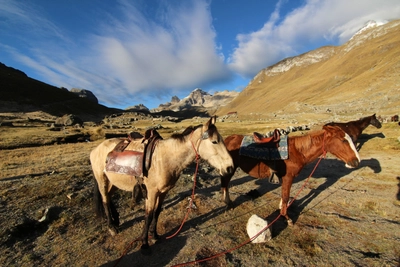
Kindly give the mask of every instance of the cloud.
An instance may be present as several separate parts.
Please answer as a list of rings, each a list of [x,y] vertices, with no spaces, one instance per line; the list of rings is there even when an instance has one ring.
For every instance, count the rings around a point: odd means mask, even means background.
[[[284,58],[307,52],[309,47],[316,43],[323,43],[327,41],[333,45],[343,44],[366,23],[370,20],[388,20],[400,17],[400,2],[396,0],[372,0],[368,1],[360,0],[349,1],[345,0],[307,0],[303,6],[297,8],[288,14],[281,20],[279,20],[279,14],[281,7],[288,2],[278,1],[275,11],[260,30],[247,34],[241,34],[237,36],[238,45],[232,54],[228,58],[229,67],[234,71],[244,76],[251,78],[262,69],[273,64]]]
[[[153,96],[159,97],[183,90],[193,89],[217,81],[231,79],[231,73],[225,64],[219,50],[215,45],[216,34],[213,27],[208,3],[204,1],[186,1],[175,7],[169,2],[160,2],[156,17],[144,16],[147,6],[136,6],[127,1],[119,1],[119,8],[117,12],[100,14],[103,20],[97,22],[98,27],[96,32],[86,32],[74,40],[66,35],[67,29],[60,30],[33,6],[11,5],[4,12],[10,14],[21,14],[15,20],[15,24],[24,25],[34,24],[35,31],[40,32],[40,38],[33,36],[25,51],[15,49],[12,54],[20,62],[33,69],[49,83],[69,88],[76,87],[92,90],[103,103],[119,105],[129,98],[137,99],[138,94],[142,98]],[[34,17],[41,17],[40,21],[35,21]],[[132,104],[131,99],[127,105]]]
[[[124,84],[130,91],[145,90],[159,91],[166,89],[191,87],[195,84],[203,84],[230,75],[222,58],[217,54],[215,46],[215,33],[212,27],[210,14],[206,3],[195,1],[191,5],[174,9],[170,8],[165,11],[163,24],[148,20],[140,16],[128,17],[123,21],[114,20],[115,24],[105,26],[105,35],[94,36],[92,42],[100,57],[108,67],[114,76]],[[140,14],[133,6],[123,6],[129,10],[135,10],[131,13]]]

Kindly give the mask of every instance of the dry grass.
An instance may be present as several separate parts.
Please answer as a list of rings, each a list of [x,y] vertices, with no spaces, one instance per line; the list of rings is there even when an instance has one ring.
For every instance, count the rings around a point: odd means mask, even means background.
[[[399,264],[400,247],[399,220],[399,201],[395,199],[398,188],[396,177],[400,174],[400,160],[398,156],[400,128],[387,122],[380,130],[369,126],[364,132],[365,141],[360,152],[363,161],[359,169],[349,170],[331,156],[322,161],[310,181],[289,210],[289,214],[296,223],[290,228],[281,218],[272,227],[273,240],[262,244],[247,244],[224,254],[228,250],[236,247],[248,240],[246,225],[248,218],[255,213],[271,222],[277,215],[281,187],[270,184],[266,181],[253,179],[239,170],[231,182],[231,197],[237,205],[235,209],[226,212],[221,199],[219,177],[212,169],[205,173],[202,163],[194,202],[198,208],[191,213],[178,236],[152,244],[152,256],[141,255],[138,243],[130,243],[141,234],[144,212],[141,206],[137,206],[133,212],[130,207],[130,193],[120,191],[114,196],[121,218],[121,233],[114,237],[109,235],[104,221],[97,221],[92,210],[92,196],[93,178],[88,158],[89,152],[102,141],[100,137],[110,130],[91,128],[79,129],[80,134],[89,135],[92,141],[70,144],[55,144],[54,140],[66,133],[49,131],[44,127],[0,127],[1,132],[0,219],[0,260],[6,266],[171,266],[201,259],[222,253],[219,257],[197,265],[201,266],[395,266]],[[185,215],[192,186],[193,165],[184,172],[177,185],[169,194],[160,217],[159,232],[166,237],[176,232]],[[268,121],[232,121],[218,122],[217,126],[224,137],[233,133],[262,132],[274,127],[287,127],[272,119]],[[160,132],[165,138],[175,131],[181,131],[189,125],[196,125],[206,120],[184,120],[178,124],[163,122]],[[292,188],[292,197],[298,192],[313,166],[307,166],[296,180]],[[135,129],[143,130],[153,122],[135,122]],[[50,208],[48,220],[42,223],[38,222],[46,208]],[[246,194],[252,190],[257,190],[262,196],[254,199]],[[385,138],[367,138],[383,132]],[[47,145],[32,147],[33,140]],[[10,149],[15,143],[20,147]]]

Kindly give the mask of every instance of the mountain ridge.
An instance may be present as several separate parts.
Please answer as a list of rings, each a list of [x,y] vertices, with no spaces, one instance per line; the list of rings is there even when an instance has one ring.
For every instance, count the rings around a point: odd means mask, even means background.
[[[398,74],[400,70],[400,19],[380,26],[370,27],[358,32],[346,43],[340,46],[321,47],[295,57],[287,58],[269,67],[263,69],[253,78],[245,89],[231,102],[217,111],[217,115],[222,116],[235,110],[239,116],[248,116],[256,114],[271,114],[284,116],[288,114],[314,117],[313,113],[321,113],[320,119],[332,118],[332,115],[339,116],[357,116],[361,114],[378,112],[385,114],[397,113],[400,102],[400,83]]]

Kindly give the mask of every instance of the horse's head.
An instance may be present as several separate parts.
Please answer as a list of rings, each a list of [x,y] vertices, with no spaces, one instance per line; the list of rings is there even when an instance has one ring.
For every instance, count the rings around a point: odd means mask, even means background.
[[[380,128],[382,127],[381,122],[376,118],[376,114],[373,114],[371,117],[370,124],[374,126],[379,129]]]
[[[346,163],[346,167],[351,168],[357,167],[360,163],[360,159],[358,151],[357,151],[353,142],[349,135],[343,131],[340,127],[336,126],[323,126],[323,130],[325,130],[325,147],[326,151],[331,153],[341,160]]]
[[[206,160],[213,166],[218,169],[222,176],[229,174],[233,172],[233,161],[225,145],[222,137],[219,133],[215,125],[216,117],[214,116],[206,123],[200,127],[196,129],[193,135],[193,140],[197,147],[197,151],[201,158]],[[199,140],[196,143],[195,139]]]

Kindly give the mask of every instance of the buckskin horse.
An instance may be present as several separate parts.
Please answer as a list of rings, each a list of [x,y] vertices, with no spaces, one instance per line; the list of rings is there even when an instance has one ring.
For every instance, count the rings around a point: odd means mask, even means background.
[[[239,167],[246,173],[253,177],[262,179],[270,177],[274,173],[282,182],[281,193],[280,214],[285,217],[289,225],[293,225],[292,221],[287,214],[287,207],[290,195],[291,188],[294,178],[298,175],[305,165],[311,163],[319,157],[327,152],[332,154],[342,161],[346,163],[346,167],[353,168],[358,166],[360,161],[359,155],[349,135],[338,127],[334,126],[323,126],[322,130],[315,131],[303,136],[299,136],[287,137],[287,149],[288,155],[287,159],[281,160],[264,160],[241,155],[240,150],[242,142],[245,136],[236,134],[229,136],[225,139],[225,144],[233,160],[235,170]],[[228,208],[232,208],[233,204],[229,196],[228,186],[233,174],[231,173],[221,177],[222,197]]]
[[[104,215],[106,216],[109,230],[112,235],[117,234],[119,221],[118,214],[111,200],[111,195],[116,188],[123,190],[132,192],[140,180],[144,186],[146,192],[145,205],[145,221],[142,233],[140,239],[142,242],[142,249],[149,249],[148,239],[149,234],[156,240],[159,236],[156,229],[157,223],[163,202],[169,190],[174,187],[183,170],[199,156],[205,160],[218,170],[222,176],[230,175],[233,171],[233,162],[227,150],[222,138],[215,125],[216,117],[212,117],[206,124],[193,127],[191,126],[185,129],[181,134],[177,133],[173,134],[170,138],[158,140],[156,144],[150,161],[151,163],[146,176],[140,177],[108,171],[106,169],[106,160],[108,155],[122,140],[118,138],[109,139],[104,141],[91,152],[90,159],[95,179],[95,200],[98,208],[104,211]]]
[[[380,122],[376,117],[376,114],[373,114],[373,115],[361,118],[361,119],[353,121],[346,122],[340,123],[342,122],[331,122],[324,125],[338,126],[343,130],[350,136],[354,143],[355,143],[360,135],[361,135],[362,131],[370,125],[372,125],[379,129],[379,128],[383,127],[382,126]]]

